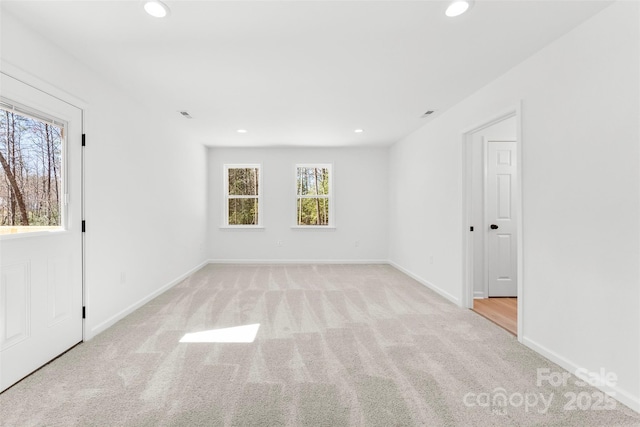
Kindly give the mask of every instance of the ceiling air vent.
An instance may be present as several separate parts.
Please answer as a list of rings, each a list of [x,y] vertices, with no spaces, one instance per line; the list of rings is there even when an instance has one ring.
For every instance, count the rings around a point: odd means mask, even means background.
[[[190,119],[193,117],[186,111],[179,111],[180,114],[184,117],[188,119]]]
[[[431,115],[435,113],[435,110],[430,110],[426,111],[421,117],[424,118],[430,117]]]

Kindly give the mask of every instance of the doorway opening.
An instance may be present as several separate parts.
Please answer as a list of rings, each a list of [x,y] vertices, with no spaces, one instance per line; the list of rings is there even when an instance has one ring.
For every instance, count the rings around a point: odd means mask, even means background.
[[[520,108],[516,107],[463,133],[463,206],[464,236],[463,241],[464,255],[463,272],[463,305],[497,324],[518,337],[522,336],[522,279],[521,210],[521,155]]]

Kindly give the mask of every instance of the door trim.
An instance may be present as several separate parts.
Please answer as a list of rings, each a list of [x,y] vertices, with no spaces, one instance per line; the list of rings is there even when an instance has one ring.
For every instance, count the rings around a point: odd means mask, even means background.
[[[523,201],[522,180],[523,160],[522,113],[522,101],[518,101],[516,105],[494,115],[474,126],[462,131],[461,137],[462,155],[462,244],[463,251],[462,264],[462,279],[461,306],[468,308],[473,308],[473,232],[470,231],[471,224],[472,195],[471,168],[472,154],[470,145],[474,134],[503,120],[515,117],[516,121],[516,154],[517,162],[516,179],[517,193],[516,197],[517,233],[518,237],[517,244],[517,270],[518,282],[517,286],[518,302],[517,337],[518,341],[523,342],[524,318],[524,306],[523,302],[525,294],[524,277],[523,222]]]

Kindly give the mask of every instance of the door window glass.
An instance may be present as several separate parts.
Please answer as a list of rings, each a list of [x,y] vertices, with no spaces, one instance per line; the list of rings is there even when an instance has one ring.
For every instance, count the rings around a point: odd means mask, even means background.
[[[63,203],[65,196],[63,165],[64,139],[64,123],[44,116],[36,112],[28,111],[3,100],[0,105],[0,234],[10,234],[61,229],[63,224]]]

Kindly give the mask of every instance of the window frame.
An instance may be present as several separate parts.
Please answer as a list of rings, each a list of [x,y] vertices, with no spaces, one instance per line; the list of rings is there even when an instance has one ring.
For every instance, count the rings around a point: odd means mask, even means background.
[[[333,163],[296,163],[294,169],[294,195],[293,224],[292,229],[332,230],[336,228],[335,223],[335,211],[333,177],[334,172]],[[298,194],[298,168],[306,168],[327,169],[329,174],[328,190],[328,194],[320,196],[316,195],[310,196],[305,196]],[[298,223],[298,198],[305,198],[309,199],[320,198],[326,198],[328,205],[328,221],[327,225],[306,225]]]
[[[262,164],[258,163],[225,163],[223,166],[223,192],[224,196],[223,211],[223,223],[220,228],[241,229],[257,229],[264,228],[263,223],[263,183]],[[258,194],[254,196],[252,195],[229,195],[229,176],[228,174],[230,169],[257,169],[258,173]],[[229,199],[253,199],[257,199],[258,207],[258,224],[229,224]]]
[[[32,225],[24,226],[1,226],[6,230],[10,230],[9,233],[0,233],[0,240],[51,235],[57,235],[69,232],[69,187],[68,172],[69,164],[68,143],[69,122],[61,118],[56,114],[51,114],[41,109],[16,102],[3,96],[0,96],[0,109],[6,111],[59,128],[61,132],[60,149],[60,183],[61,195],[58,206],[60,218],[60,224],[56,226],[36,226]]]

